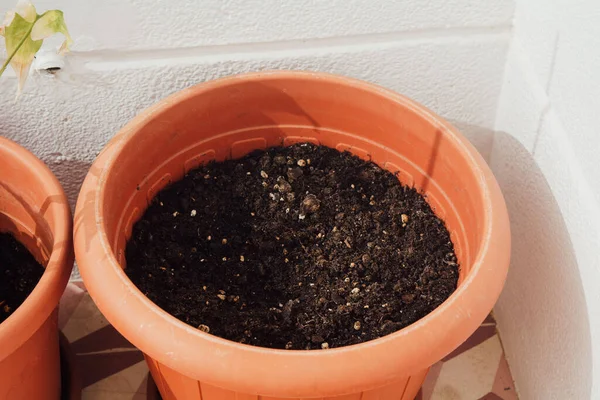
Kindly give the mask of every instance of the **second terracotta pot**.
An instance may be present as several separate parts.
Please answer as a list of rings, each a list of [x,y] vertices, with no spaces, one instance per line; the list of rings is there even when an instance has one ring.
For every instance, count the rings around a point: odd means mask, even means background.
[[[94,163],[80,194],[75,219],[75,242],[77,261],[90,295],[113,326],[145,353],[150,369],[164,399],[198,400],[267,398],[412,399],[416,395],[430,366],[455,349],[474,332],[492,308],[503,286],[509,262],[510,236],[506,208],[496,181],[482,158],[456,129],[424,107],[391,91],[352,79],[316,73],[276,72],[236,76],[202,84],[173,95],[138,116],[117,134]],[[133,225],[158,191],[205,161],[240,157],[255,149],[296,143],[306,141],[348,151],[397,173],[401,182],[421,189],[438,215],[446,221],[461,265],[459,287],[451,297],[425,318],[391,335],[361,344],[323,351],[287,351],[248,346],[215,337],[188,326],[157,307],[134,286],[123,271],[125,246]]]
[[[0,399],[21,400],[41,399],[58,400],[61,394],[60,376],[59,335],[57,323],[57,306],[68,281],[73,263],[71,212],[62,187],[47,167],[31,153],[10,140],[0,137],[0,232],[9,232],[28,249],[45,268],[42,278],[22,305],[13,312],[0,326]]]

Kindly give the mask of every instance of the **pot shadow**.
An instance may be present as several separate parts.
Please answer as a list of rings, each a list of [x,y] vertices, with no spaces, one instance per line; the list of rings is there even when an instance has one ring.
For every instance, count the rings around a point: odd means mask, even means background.
[[[495,314],[511,369],[522,398],[547,398],[590,399],[592,387],[592,344],[588,310],[575,251],[565,221],[551,188],[530,152],[511,135],[504,132],[496,132],[491,157],[491,166],[503,192],[511,221],[512,242],[511,263],[505,287],[495,309]]]
[[[490,165],[503,192],[510,218],[512,239],[511,262],[505,287],[494,309],[494,313],[507,359],[521,398],[545,398],[590,399],[592,391],[592,344],[588,310],[575,251],[566,224],[551,188],[530,152],[510,134],[452,121],[475,146]],[[435,388],[443,362],[433,367],[438,372],[427,378],[427,389],[419,393],[418,400],[429,400]],[[463,344],[470,346],[483,342],[476,337],[484,326]],[[496,395],[491,387],[489,395]]]
[[[47,160],[46,163],[62,185],[66,195],[73,215],[74,215],[76,203],[84,180],[88,172],[90,172],[91,162],[79,160],[73,160],[55,161]],[[77,265],[75,261],[70,280],[79,280],[81,279]],[[74,230],[77,219],[75,216],[74,221]]]

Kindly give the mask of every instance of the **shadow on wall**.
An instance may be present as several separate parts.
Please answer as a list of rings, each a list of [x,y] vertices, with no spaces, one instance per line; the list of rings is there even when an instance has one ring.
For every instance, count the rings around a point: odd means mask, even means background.
[[[44,160],[55,175],[63,187],[68,199],[72,211],[74,211],[78,195],[83,181],[91,166],[91,162],[76,160],[66,160],[60,161]]]
[[[65,160],[61,161],[45,160],[46,163],[62,185],[65,192],[72,212],[74,212],[77,199],[81,186],[91,166],[91,162],[75,160]],[[69,279],[74,280],[79,280],[81,279],[76,261]]]
[[[522,399],[590,399],[592,387],[592,346],[588,314],[579,268],[572,243],[559,207],[545,178],[529,151],[511,135],[497,131],[491,156],[491,166],[505,196],[511,222],[512,238],[512,259],[506,285],[495,310],[495,314],[510,366]]]

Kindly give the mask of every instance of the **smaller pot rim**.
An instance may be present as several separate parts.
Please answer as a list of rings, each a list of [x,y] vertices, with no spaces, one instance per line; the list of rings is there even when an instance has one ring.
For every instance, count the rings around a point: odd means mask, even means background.
[[[50,217],[56,222],[55,229],[52,233],[53,240],[51,253],[44,272],[40,280],[28,297],[0,326],[0,354],[0,361],[11,354],[31,337],[47,319],[57,306],[68,281],[73,263],[74,257],[72,245],[72,218],[70,208],[65,194],[61,185],[47,166],[33,154],[18,144],[4,137],[0,137],[0,156],[18,160],[22,167],[27,168],[34,172],[37,182],[47,195],[48,202],[55,204],[51,208],[49,204],[37,205],[42,210],[32,210],[41,213],[40,219],[50,212]]]
[[[510,233],[506,208],[501,192],[487,164],[466,138],[447,122],[423,106],[393,91],[359,80],[331,74],[300,71],[270,71],[230,76],[199,84],[169,96],[140,114],[119,131],[99,155],[83,184],[76,210],[75,249],[82,277],[93,299],[106,318],[125,336],[152,358],[174,370],[204,382],[236,391],[271,396],[306,397],[340,395],[339,386],[346,386],[349,393],[376,388],[400,378],[398,371],[414,372],[426,369],[464,341],[472,331],[465,321],[477,319],[477,325],[488,315],[475,310],[471,305],[485,303],[491,309],[501,290],[506,276],[510,251]],[[480,178],[485,211],[485,232],[480,251],[472,264],[470,273],[455,292],[441,305],[422,319],[395,333],[363,343],[326,350],[279,350],[242,344],[201,332],[172,316],[152,302],[130,281],[114,255],[104,230],[102,213],[107,177],[113,168],[115,159],[125,144],[135,136],[139,128],[150,122],[155,116],[187,99],[220,87],[241,82],[265,79],[290,79],[331,82],[351,86],[359,90],[372,92],[412,110],[435,126],[451,139]],[[171,341],[154,340],[153,328],[167,334]],[[501,271],[487,267],[487,263],[505,265]],[[441,325],[446,325],[446,337],[439,338]],[[202,366],[201,359],[211,359],[211,366]],[[261,370],[250,375],[239,372],[252,369]],[[295,379],[298,371],[303,373],[303,379]],[[498,246],[490,246],[492,240],[500,242]],[[419,346],[414,345],[415,336],[419,338]],[[113,291],[104,290],[109,284]]]

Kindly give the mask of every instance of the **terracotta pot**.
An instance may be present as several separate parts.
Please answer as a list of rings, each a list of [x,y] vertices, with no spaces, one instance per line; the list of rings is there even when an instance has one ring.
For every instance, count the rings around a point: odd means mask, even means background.
[[[305,72],[271,72],[236,76],[208,82],[173,95],[136,117],[111,140],[93,165],[80,193],[75,220],[75,247],[78,264],[91,297],[114,327],[144,352],[152,374],[164,399],[256,399],[258,395],[269,398],[291,398],[390,399],[414,399],[430,366],[456,348],[472,334],[492,308],[502,288],[509,264],[510,236],[507,213],[501,192],[485,161],[457,130],[421,105],[388,90],[348,78]],[[125,245],[134,224],[155,194],[168,183],[181,178],[185,172],[211,159],[237,158],[257,148],[291,144],[304,140],[351,152],[399,174],[400,181],[421,188],[438,215],[447,222],[461,265],[459,289],[433,313],[401,331],[367,343],[323,351],[285,351],[243,345],[201,332],[172,317],[147,299],[129,280],[123,270]]]
[[[45,268],[42,278],[24,303],[7,319],[0,326],[0,399],[20,400],[41,399],[56,400],[60,399],[60,372],[59,339],[57,323],[57,305],[68,281],[73,264],[71,212],[66,197],[60,184],[47,167],[31,153],[7,139],[0,137],[0,231],[13,233],[29,250]]]

